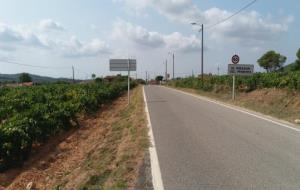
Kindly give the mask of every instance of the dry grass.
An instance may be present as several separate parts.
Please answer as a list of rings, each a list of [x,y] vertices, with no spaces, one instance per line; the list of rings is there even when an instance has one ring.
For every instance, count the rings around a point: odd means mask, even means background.
[[[111,131],[107,136],[103,145],[100,149],[89,156],[84,165],[87,170],[92,170],[94,174],[84,183],[80,185],[80,189],[132,189],[136,181],[136,177],[138,173],[138,169],[142,162],[145,152],[149,145],[147,133],[147,129],[145,123],[144,107],[143,103],[141,87],[137,88],[139,89],[133,91],[133,93],[130,106],[120,112],[118,121],[114,122],[111,127]]]

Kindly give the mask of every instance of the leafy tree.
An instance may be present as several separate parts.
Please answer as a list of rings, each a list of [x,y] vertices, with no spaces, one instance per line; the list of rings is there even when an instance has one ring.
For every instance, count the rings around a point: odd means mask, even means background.
[[[98,77],[96,79],[95,77],[95,82],[98,83],[102,83],[103,81],[103,79]]]
[[[91,79],[95,79],[96,78],[96,74],[93,73],[91,77],[93,78]]]
[[[156,76],[155,80],[159,82],[160,81],[162,81],[164,77],[159,75],[160,76]]]
[[[22,73],[19,77],[19,82],[23,83],[28,82],[32,82],[32,80],[31,76],[27,73]]]
[[[146,84],[146,81],[142,79],[136,79],[136,82],[139,84],[144,84],[142,85]]]
[[[300,48],[299,48],[296,55],[297,57],[297,59],[294,64],[294,70],[300,70]]]
[[[276,51],[268,51],[259,59],[257,61],[261,67],[262,67],[268,71],[266,72],[270,72],[275,71],[281,68],[282,68],[283,64],[285,63],[287,58],[284,56],[280,54],[275,52]]]

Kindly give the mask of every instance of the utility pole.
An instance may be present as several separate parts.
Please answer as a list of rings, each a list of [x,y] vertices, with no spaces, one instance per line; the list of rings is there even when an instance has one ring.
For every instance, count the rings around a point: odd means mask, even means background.
[[[167,69],[167,58],[165,63],[166,65],[166,66],[165,70],[166,68],[165,73],[165,79],[167,83],[168,78],[167,74],[168,76]]]
[[[146,70],[146,86],[148,83],[148,74]]]
[[[173,66],[172,70],[173,69],[172,75],[173,81],[175,78],[175,53],[174,52],[170,52],[167,54],[172,55]]]
[[[204,40],[203,42],[204,38],[204,27],[202,23],[201,27],[202,27],[201,31],[202,29],[202,43],[201,47],[202,45],[201,52],[202,55],[201,60],[201,75],[202,85],[203,87],[204,81],[204,73],[203,69],[204,55]]]
[[[173,52],[173,81],[175,79],[174,68],[175,56]]]
[[[201,26],[201,29],[198,31],[203,33],[202,34],[201,36],[202,36],[201,45],[202,49],[201,47],[201,74],[202,86],[204,83],[204,67],[203,69],[204,62],[203,64],[204,60],[204,26],[202,23],[201,25],[195,22],[194,22],[190,24],[195,25]]]
[[[73,78],[71,79],[73,79],[73,83],[75,83],[75,79],[74,66],[72,66],[72,74]]]
[[[218,71],[218,77],[220,74],[220,69],[219,65],[217,69]]]

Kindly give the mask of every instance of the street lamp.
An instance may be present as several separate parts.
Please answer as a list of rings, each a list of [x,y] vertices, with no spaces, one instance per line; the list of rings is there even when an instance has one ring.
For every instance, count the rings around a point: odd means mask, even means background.
[[[167,63],[168,65],[167,60],[166,58],[166,62],[162,64],[165,64],[165,80],[167,84],[168,76],[168,70],[167,72],[168,68]]]
[[[174,52],[168,52],[169,55],[172,55],[173,61],[173,81],[175,79],[174,68],[174,61],[175,57]]]
[[[191,25],[196,25],[201,26],[201,29],[198,31],[202,33],[202,41],[201,48],[202,46],[201,51],[201,56],[202,54],[201,61],[201,74],[202,86],[204,83],[204,76],[203,71],[204,73],[203,68],[204,52],[203,44],[204,42],[203,43],[204,28],[203,24],[201,24],[201,25],[195,22],[191,23]]]

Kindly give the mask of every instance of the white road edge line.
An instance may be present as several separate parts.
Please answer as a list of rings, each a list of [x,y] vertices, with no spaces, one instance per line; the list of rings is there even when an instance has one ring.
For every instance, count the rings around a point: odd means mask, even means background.
[[[155,142],[152,128],[150,116],[148,108],[148,106],[145,91],[145,87],[143,87],[143,93],[145,105],[145,112],[147,116],[148,125],[149,131],[150,142],[151,144],[149,148],[150,158],[151,165],[152,181],[154,190],[164,190],[163,182],[162,181],[161,172],[159,164],[159,162],[157,154]]]
[[[250,111],[242,110],[242,108],[236,108],[238,107],[228,105],[215,100],[213,100],[209,98],[204,97],[200,95],[196,95],[189,93],[176,89],[168,87],[164,87],[187,95],[192,96],[201,100],[206,101],[222,106],[239,112],[250,115],[257,118],[270,122],[283,127],[293,130],[297,132],[300,132],[300,129],[292,127],[286,124],[276,121],[273,120],[262,116],[257,115],[257,114],[252,113],[248,112]]]

